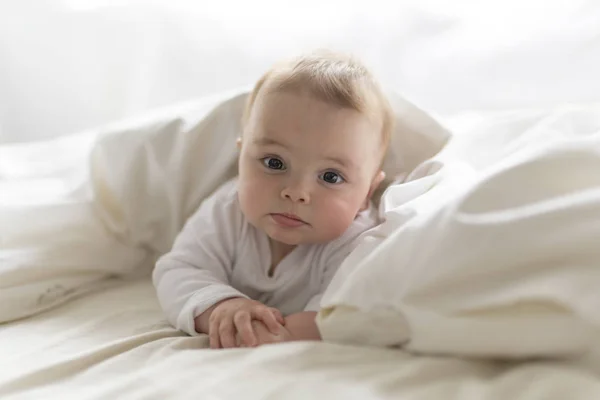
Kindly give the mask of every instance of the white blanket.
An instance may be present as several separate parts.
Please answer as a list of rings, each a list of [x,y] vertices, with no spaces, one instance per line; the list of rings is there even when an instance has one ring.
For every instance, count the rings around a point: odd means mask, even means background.
[[[381,346],[400,345],[419,353],[488,357],[520,357],[578,355],[597,345],[600,323],[600,110],[600,106],[566,108],[549,112],[532,111],[501,115],[475,127],[473,133],[458,138],[433,160],[420,166],[406,183],[393,186],[384,194],[381,208],[388,221],[369,234],[360,247],[346,261],[323,299],[319,325],[325,340]]]
[[[235,142],[241,131],[240,123],[246,95],[245,89],[177,106],[113,126],[45,143],[0,147],[0,322],[21,318],[45,310],[86,292],[104,287],[109,277],[150,273],[157,257],[169,250],[175,237],[188,217],[205,197],[236,173],[237,148]],[[404,176],[420,163],[438,152],[448,140],[449,133],[428,115],[397,95],[389,94],[397,116],[397,128],[383,167],[390,177]]]

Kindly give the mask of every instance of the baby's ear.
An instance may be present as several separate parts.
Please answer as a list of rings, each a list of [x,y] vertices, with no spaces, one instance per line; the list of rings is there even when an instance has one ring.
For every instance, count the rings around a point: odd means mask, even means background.
[[[369,203],[373,195],[379,186],[385,178],[386,175],[384,171],[380,170],[375,176],[372,181],[369,191],[360,210],[360,211],[364,211],[365,210],[369,207]]]
[[[236,141],[236,145],[239,151],[240,148],[241,150],[242,142],[242,138],[240,137],[238,137]]]

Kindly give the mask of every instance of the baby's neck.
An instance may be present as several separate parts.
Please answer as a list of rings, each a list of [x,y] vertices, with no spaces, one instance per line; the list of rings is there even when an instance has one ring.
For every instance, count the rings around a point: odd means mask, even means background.
[[[270,247],[271,255],[271,264],[269,270],[269,276],[272,276],[277,266],[296,246],[283,243],[273,240],[269,238]]]

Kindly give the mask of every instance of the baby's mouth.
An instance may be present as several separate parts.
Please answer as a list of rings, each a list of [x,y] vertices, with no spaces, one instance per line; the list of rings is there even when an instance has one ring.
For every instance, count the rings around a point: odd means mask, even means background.
[[[270,214],[271,218],[279,225],[286,227],[293,228],[303,226],[309,224],[296,215],[289,213],[274,213]]]

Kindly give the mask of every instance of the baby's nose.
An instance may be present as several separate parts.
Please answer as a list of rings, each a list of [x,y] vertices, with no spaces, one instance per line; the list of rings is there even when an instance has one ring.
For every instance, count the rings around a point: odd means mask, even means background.
[[[297,196],[293,194],[286,193],[285,196],[286,198],[295,202],[299,202],[304,203],[306,202],[305,197],[307,196],[299,195]]]
[[[286,187],[281,191],[282,198],[289,200],[296,203],[307,204],[310,202],[310,198],[309,194],[307,190],[301,187]]]

